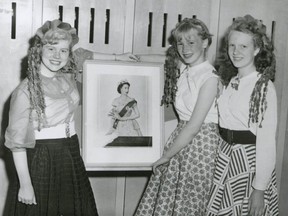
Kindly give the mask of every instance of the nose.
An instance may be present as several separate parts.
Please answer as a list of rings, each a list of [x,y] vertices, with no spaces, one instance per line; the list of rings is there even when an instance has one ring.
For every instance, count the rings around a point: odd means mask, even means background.
[[[61,58],[60,57],[60,52],[56,50],[53,54],[53,57],[57,59]]]
[[[237,54],[239,50],[238,49],[236,46],[234,46],[232,52],[234,53],[232,54]]]
[[[185,52],[189,51],[189,46],[184,44],[183,47],[183,51],[185,54]]]

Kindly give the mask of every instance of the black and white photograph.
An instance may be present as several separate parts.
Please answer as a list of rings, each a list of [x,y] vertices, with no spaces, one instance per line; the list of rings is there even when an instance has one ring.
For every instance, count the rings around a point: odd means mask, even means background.
[[[164,123],[163,108],[161,105],[162,89],[158,87],[163,85],[163,68],[161,64],[111,62],[107,61],[94,61],[85,61],[83,72],[83,102],[82,106],[83,112],[83,153],[84,161],[88,169],[131,169],[139,167],[149,167],[155,160],[160,158],[162,146],[163,134],[162,128]]]
[[[288,216],[288,63],[288,0],[0,0],[0,212],[0,216],[212,216]]]

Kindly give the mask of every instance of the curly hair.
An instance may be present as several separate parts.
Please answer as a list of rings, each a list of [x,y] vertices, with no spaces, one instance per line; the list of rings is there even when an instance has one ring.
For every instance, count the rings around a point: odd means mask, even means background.
[[[250,15],[245,16],[236,18],[228,29],[225,36],[224,41],[224,46],[222,50],[221,48],[220,54],[217,60],[217,65],[216,67],[223,83],[225,87],[228,85],[232,77],[236,76],[237,72],[237,68],[234,67],[233,64],[229,58],[227,53],[228,47],[228,38],[231,31],[235,31],[242,32],[248,34],[252,36],[253,42],[255,48],[259,48],[259,52],[254,59],[254,64],[257,70],[261,75],[256,83],[250,98],[249,109],[249,115],[248,126],[251,120],[252,123],[259,123],[260,128],[263,120],[263,115],[267,107],[267,103],[266,99],[268,82],[269,80],[273,81],[275,76],[275,70],[276,62],[273,45],[266,33],[266,27],[261,21],[254,18]],[[261,116],[261,119],[258,117]]]
[[[194,18],[186,18],[179,22],[176,26],[171,32],[171,35],[169,39],[171,46],[167,49],[166,54],[166,58],[164,68],[165,72],[165,76],[164,93],[162,97],[161,104],[162,106],[163,104],[168,105],[174,103],[176,95],[177,89],[177,81],[180,75],[179,66],[183,61],[179,55],[177,49],[177,42],[188,32],[192,29],[198,30],[198,34],[202,40],[208,39],[208,48],[212,42],[212,36],[209,32],[207,27],[201,20]],[[205,53],[206,55],[207,48]]]
[[[48,44],[54,44],[61,40],[69,40],[70,42],[69,59],[66,65],[57,72],[64,73],[77,73],[76,64],[71,50],[73,45],[74,39],[68,31],[61,26],[57,28],[52,29],[51,25],[55,21],[48,21],[40,28],[39,28],[36,34],[32,39],[32,44],[28,51],[28,64],[27,73],[28,85],[28,89],[30,96],[30,100],[31,110],[35,110],[37,116],[38,126],[38,130],[41,130],[42,126],[46,123],[45,111],[45,107],[44,92],[42,86],[42,82],[40,76],[40,72],[41,60],[43,45]],[[46,31],[42,30],[46,28]],[[70,28],[72,27],[68,24]],[[60,24],[64,24],[60,22]],[[59,24],[58,20],[57,23]]]

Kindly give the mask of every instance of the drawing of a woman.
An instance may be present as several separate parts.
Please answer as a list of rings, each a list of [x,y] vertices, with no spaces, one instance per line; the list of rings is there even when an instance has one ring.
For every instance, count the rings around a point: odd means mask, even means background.
[[[114,99],[112,103],[112,109],[109,113],[108,115],[111,116],[111,127],[107,134],[107,135],[111,134],[115,132],[120,136],[142,136],[142,131],[141,133],[140,127],[136,119],[140,117],[140,113],[137,106],[137,102],[135,99],[128,96],[130,85],[130,84],[127,80],[123,80],[118,83],[117,91],[120,95],[120,96]]]

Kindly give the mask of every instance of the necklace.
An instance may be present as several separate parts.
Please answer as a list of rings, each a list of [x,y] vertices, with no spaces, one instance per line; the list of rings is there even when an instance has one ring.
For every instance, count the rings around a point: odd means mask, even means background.
[[[231,87],[237,91],[240,83],[240,79],[238,75],[237,75],[235,79],[231,82]]]

